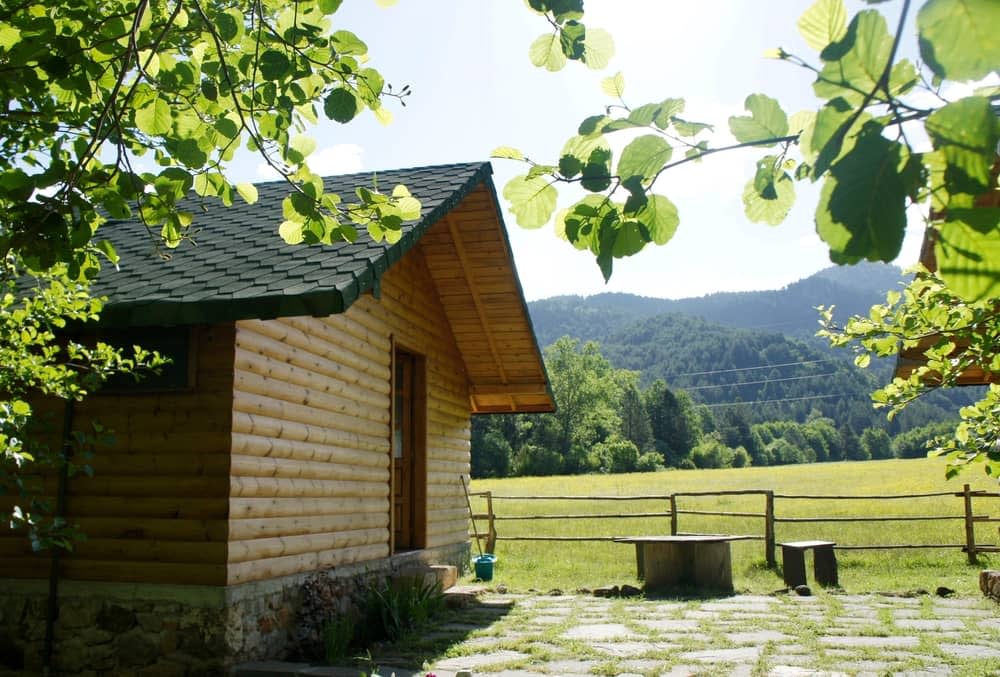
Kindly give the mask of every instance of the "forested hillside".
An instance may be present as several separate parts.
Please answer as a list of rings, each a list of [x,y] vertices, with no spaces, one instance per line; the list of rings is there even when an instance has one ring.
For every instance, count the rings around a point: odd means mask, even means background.
[[[926,439],[952,426],[960,405],[973,401],[970,389],[937,392],[916,402],[892,422],[872,406],[870,392],[891,376],[893,364],[887,361],[865,370],[855,366],[851,354],[833,350],[812,335],[817,325],[816,305],[837,305],[840,317],[865,313],[899,283],[901,271],[891,266],[864,265],[853,268],[831,268],[777,291],[716,294],[698,299],[662,300],[623,294],[554,298],[528,304],[545,356],[559,411],[549,415],[476,417],[473,424],[473,474],[479,476],[651,470],[660,467],[721,467],[923,455]]]
[[[531,302],[529,308],[541,346],[548,345],[563,335],[603,342],[615,328],[638,319],[674,312],[699,317],[724,326],[765,330],[803,338],[811,338],[818,327],[817,305],[836,306],[835,317],[842,319],[855,314],[866,314],[872,305],[883,302],[887,291],[899,288],[904,275],[898,267],[884,264],[863,263],[855,266],[834,266],[778,290],[747,292],[728,292],[675,300],[651,298],[619,293],[600,294],[588,297],[562,296]]]

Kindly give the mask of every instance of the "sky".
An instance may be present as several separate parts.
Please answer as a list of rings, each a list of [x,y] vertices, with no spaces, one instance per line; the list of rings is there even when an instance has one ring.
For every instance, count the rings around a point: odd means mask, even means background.
[[[730,142],[727,117],[742,114],[745,96],[759,91],[779,99],[788,114],[816,106],[808,71],[763,56],[766,49],[778,46],[816,62],[815,55],[799,36],[794,22],[811,3],[803,0],[586,0],[586,25],[604,28],[615,37],[616,55],[604,71],[593,71],[575,62],[556,74],[533,67],[528,60],[529,44],[547,29],[547,23],[518,0],[402,0],[390,8],[379,8],[374,0],[347,0],[335,17],[336,27],[353,31],[369,45],[370,61],[396,89],[408,84],[412,91],[404,107],[389,99],[394,121],[384,127],[368,112],[346,126],[326,121],[310,131],[320,144],[308,161],[320,175],[486,160],[498,145],[514,146],[539,163],[554,163],[562,146],[585,116],[602,113],[609,100],[600,87],[601,79],[620,71],[626,80],[625,98],[632,106],[678,96],[687,100],[684,118],[716,124],[713,146]],[[521,229],[500,198],[522,287],[529,301],[564,294],[588,295],[610,291],[665,298],[682,298],[722,291],[777,289],[831,265],[826,248],[815,233],[812,215],[819,190],[808,184],[796,183],[798,202],[780,227],[751,223],[744,217],[741,194],[761,151],[723,154],[667,172],[655,186],[679,207],[681,223],[674,238],[664,247],[649,246],[637,256],[616,260],[611,281],[606,284],[593,258],[556,237],[551,224],[539,230]],[[509,179],[525,171],[523,164],[493,159],[498,194]],[[912,227],[896,264],[906,266],[916,261],[922,230]],[[238,167],[236,180],[272,179],[262,165]],[[571,205],[575,193],[562,187],[559,207]],[[880,5],[894,26],[897,2]],[[850,1],[851,14],[865,5]]]

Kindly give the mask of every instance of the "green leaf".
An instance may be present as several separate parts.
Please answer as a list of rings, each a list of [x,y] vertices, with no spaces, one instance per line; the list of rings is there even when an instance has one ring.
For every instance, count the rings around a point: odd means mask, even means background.
[[[960,209],[949,210],[947,220],[941,225],[935,243],[935,251],[939,273],[954,293],[968,302],[1000,297],[1000,208],[986,208]]]
[[[0,25],[0,49],[8,51],[21,40],[21,31],[15,27],[5,23],[5,24]]]
[[[287,220],[280,224],[279,229],[279,234],[286,243],[290,245],[294,245],[302,243],[305,238],[303,232],[303,223]]]
[[[930,0],[921,7],[917,17],[917,23],[921,56],[937,77],[962,81],[981,79],[1000,68],[1000,32],[997,28],[1000,24],[1000,4],[994,0]]]
[[[577,135],[569,139],[564,145],[560,155],[559,168],[565,178],[572,178],[581,173],[587,165],[603,156],[610,161],[610,146],[602,135],[586,136]],[[595,151],[606,151],[597,157],[594,156]]]
[[[680,136],[687,137],[693,137],[705,130],[714,131],[714,126],[707,123],[696,122],[690,121],[674,116],[671,120],[675,129]]]
[[[584,43],[584,61],[588,68],[595,70],[606,68],[615,52],[614,42],[610,33],[600,28],[589,28],[586,32]]]
[[[850,152],[832,166],[829,175],[823,185],[816,213],[817,233],[831,247],[831,253],[852,260],[862,257],[871,260],[892,261],[899,253],[906,225],[906,185],[898,171],[903,150],[901,144],[881,137],[881,126],[873,122],[865,127]]]
[[[620,99],[624,95],[625,87],[625,82],[622,73],[618,72],[613,76],[602,79],[601,84],[602,91],[608,96]]]
[[[315,139],[303,134],[299,134],[292,137],[289,141],[287,156],[290,161],[294,163],[300,163],[315,150],[317,143]]]
[[[544,34],[536,39],[529,48],[529,58],[532,64],[538,67],[543,67],[552,72],[560,71],[567,63],[566,57],[562,50],[558,33]]]
[[[333,33],[330,39],[331,45],[336,51],[341,56],[347,55],[360,56],[366,55],[368,51],[367,45],[352,32],[344,30],[338,30]]]
[[[808,45],[817,51],[821,51],[831,43],[839,41],[846,34],[847,18],[847,10],[842,0],[818,0],[799,18],[797,25],[800,33]]]
[[[170,132],[172,124],[172,117],[170,105],[161,98],[154,98],[150,103],[135,112],[135,125],[144,133],[153,136],[161,136]]]
[[[991,187],[991,171],[1000,135],[1000,123],[992,110],[990,100],[984,97],[973,96],[964,98],[946,105],[931,114],[927,119],[925,126],[935,148],[943,152],[947,165],[945,172],[945,183],[949,193],[981,193]]]
[[[673,149],[666,140],[656,134],[647,134],[639,137],[630,142],[623,150],[617,168],[617,173],[623,182],[637,176],[642,183],[649,181],[670,160]]]
[[[541,227],[549,221],[556,207],[557,199],[557,191],[547,180],[541,177],[529,179],[525,176],[519,176],[510,180],[506,185],[503,192],[504,197],[510,202],[510,209],[515,215],[518,224],[522,227],[532,229]]]
[[[247,204],[253,204],[257,202],[258,198],[258,192],[256,186],[251,183],[236,183],[235,188]]]
[[[262,77],[267,80],[280,80],[289,74],[291,65],[287,55],[283,52],[276,50],[266,50],[261,54],[258,65]]]
[[[584,25],[576,21],[571,20],[562,25],[559,30],[560,45],[564,55],[569,59],[574,60],[579,60],[583,58],[584,50],[584,41],[586,30]]]
[[[788,176],[783,174],[768,185],[765,191],[766,195],[757,189],[756,182],[756,177],[748,182],[743,193],[744,213],[751,222],[778,225],[784,220],[794,203],[795,197],[794,183]]]
[[[521,161],[525,160],[524,154],[518,149],[508,146],[499,146],[492,151],[490,155],[491,158],[505,159]]]
[[[656,245],[664,245],[673,237],[680,222],[678,210],[674,203],[665,196],[657,194],[651,194],[644,205],[633,215],[647,230],[650,238]]]
[[[359,104],[357,99],[353,92],[345,88],[336,88],[328,95],[324,101],[324,112],[328,118],[343,124],[351,121],[359,113]]]
[[[826,63],[814,85],[816,95],[824,99],[843,98],[854,106],[860,105],[868,93],[875,90],[880,81],[891,54],[893,40],[888,30],[885,19],[881,13],[875,10],[863,10],[853,18],[844,37],[839,41],[827,47],[821,55]]]
[[[745,101],[745,107],[753,114],[749,117],[745,116],[733,116],[729,118],[730,129],[735,138],[742,143],[749,143],[784,137],[788,132],[788,118],[776,100],[763,94],[751,94]],[[764,147],[774,146],[774,143],[759,144]]]

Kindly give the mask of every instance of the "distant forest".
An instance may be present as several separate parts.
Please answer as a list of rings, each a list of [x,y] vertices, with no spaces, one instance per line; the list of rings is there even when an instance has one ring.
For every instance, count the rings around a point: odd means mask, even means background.
[[[721,467],[925,455],[927,440],[955,425],[958,408],[974,400],[972,389],[941,390],[917,402],[891,422],[871,404],[869,393],[892,376],[893,363],[884,360],[865,370],[855,367],[851,353],[832,349],[814,335],[818,325],[817,305],[835,306],[837,320],[864,313],[904,280],[900,269],[890,265],[864,264],[853,267],[833,267],[776,291],[724,293],[682,300],[653,299],[624,294],[603,294],[590,297],[558,297],[529,303],[529,309],[545,358],[559,412],[547,415],[477,416],[473,422],[473,476],[540,475],[587,472],[623,472],[671,467]]]

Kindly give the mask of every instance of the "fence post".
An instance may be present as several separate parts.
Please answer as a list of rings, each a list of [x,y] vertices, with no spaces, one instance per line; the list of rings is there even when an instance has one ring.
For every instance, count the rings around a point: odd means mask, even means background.
[[[977,554],[975,540],[975,536],[972,503],[972,497],[969,484],[965,484],[963,490],[965,517],[966,547],[968,562],[971,564],[977,564]]]
[[[669,500],[670,502],[671,524],[671,535],[677,535],[678,528],[677,521],[677,508],[676,495],[671,493]]]
[[[772,489],[765,492],[765,553],[767,565],[770,569],[776,567],[775,554],[775,524],[774,501],[774,493]]]
[[[495,519],[492,500],[492,492],[490,491],[485,492],[487,507],[488,518],[487,539],[486,549],[488,553],[495,553],[495,548],[497,536],[495,528]]]

